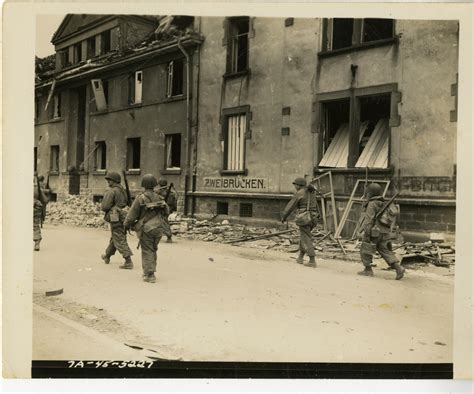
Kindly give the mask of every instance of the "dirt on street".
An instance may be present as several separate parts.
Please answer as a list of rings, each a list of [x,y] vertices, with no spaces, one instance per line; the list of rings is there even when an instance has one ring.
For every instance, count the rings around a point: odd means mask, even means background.
[[[333,259],[317,259],[318,269],[308,268],[295,263],[294,254],[181,239],[172,244],[160,243],[158,254],[157,284],[144,283],[142,279],[140,251],[136,251],[137,239],[130,236],[130,245],[134,252],[135,270],[120,270],[121,256],[115,255],[108,266],[99,258],[108,242],[109,232],[105,230],[46,225],[43,231],[42,249],[34,254],[34,302],[65,317],[111,337],[122,343],[127,341],[152,347],[175,359],[206,361],[345,362],[452,362],[453,271],[445,268],[430,268],[429,272],[407,269],[406,278],[395,282],[393,271],[384,270],[382,261],[378,260],[374,279],[355,275],[362,265]],[[63,287],[63,295],[44,297],[44,291]],[[41,337],[42,331],[38,328],[33,335]],[[70,343],[72,355],[75,345]]]

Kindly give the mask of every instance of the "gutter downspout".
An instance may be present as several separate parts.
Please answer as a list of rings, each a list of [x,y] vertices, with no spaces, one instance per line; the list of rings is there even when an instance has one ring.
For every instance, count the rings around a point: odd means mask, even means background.
[[[178,41],[177,45],[186,58],[186,111],[187,143],[186,164],[185,179],[184,202],[184,215],[187,216],[188,212],[188,188],[189,178],[191,174],[191,130],[190,107],[190,60],[190,56],[185,50],[181,43],[181,37]]]

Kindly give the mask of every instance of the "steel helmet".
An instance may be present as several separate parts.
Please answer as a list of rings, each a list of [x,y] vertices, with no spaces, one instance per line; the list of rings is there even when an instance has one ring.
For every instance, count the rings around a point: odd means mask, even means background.
[[[166,179],[164,178],[160,178],[158,182],[158,185],[162,187],[167,186],[168,183]]]
[[[372,196],[377,196],[381,195],[382,191],[382,190],[381,186],[377,183],[370,183],[367,188],[367,193],[368,193]]]
[[[293,182],[294,186],[295,185],[303,186],[303,187],[307,186],[307,181],[303,178],[300,177],[296,178]]]
[[[115,172],[108,172],[106,176],[105,177],[106,180],[111,180],[115,182],[120,184],[121,182],[121,177],[119,173]]]
[[[154,189],[157,185],[158,183],[155,177],[151,174],[147,174],[143,176],[141,186],[146,189]]]

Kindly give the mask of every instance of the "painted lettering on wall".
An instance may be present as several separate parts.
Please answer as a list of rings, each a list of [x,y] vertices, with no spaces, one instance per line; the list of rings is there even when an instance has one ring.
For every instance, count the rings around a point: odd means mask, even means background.
[[[400,191],[423,192],[442,192],[440,193],[455,192],[456,190],[456,181],[455,177],[401,177],[399,178],[395,178],[394,181]]]
[[[263,178],[232,177],[223,177],[219,178],[203,178],[204,184],[204,188],[213,189],[245,190],[263,190],[267,189],[268,183],[267,179]]]

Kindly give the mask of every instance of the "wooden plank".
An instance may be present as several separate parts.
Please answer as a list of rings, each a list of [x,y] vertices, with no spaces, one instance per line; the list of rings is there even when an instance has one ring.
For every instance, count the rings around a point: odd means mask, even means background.
[[[389,144],[389,130],[387,130],[387,135],[385,136],[384,143],[375,161],[373,166],[376,168],[386,168],[388,165]]]
[[[382,126],[379,120],[376,125],[363,151],[356,164],[356,167],[367,167],[369,159],[370,159],[371,155],[375,148],[378,140],[382,131]]]
[[[389,134],[388,119],[384,118],[379,120],[368,142],[357,163],[356,162],[356,167],[365,167],[386,168],[382,166],[385,160],[380,156],[386,153],[388,160],[388,138]]]
[[[344,143],[348,141],[348,124],[342,124],[337,131],[335,136],[324,155],[319,165],[320,166],[335,167],[338,161],[340,155],[340,151],[344,148]]]
[[[381,131],[377,142],[374,149],[369,158],[367,166],[371,167],[375,167],[375,163],[383,147],[385,142],[388,138],[388,121],[383,123],[381,119],[380,124],[381,122]]]

